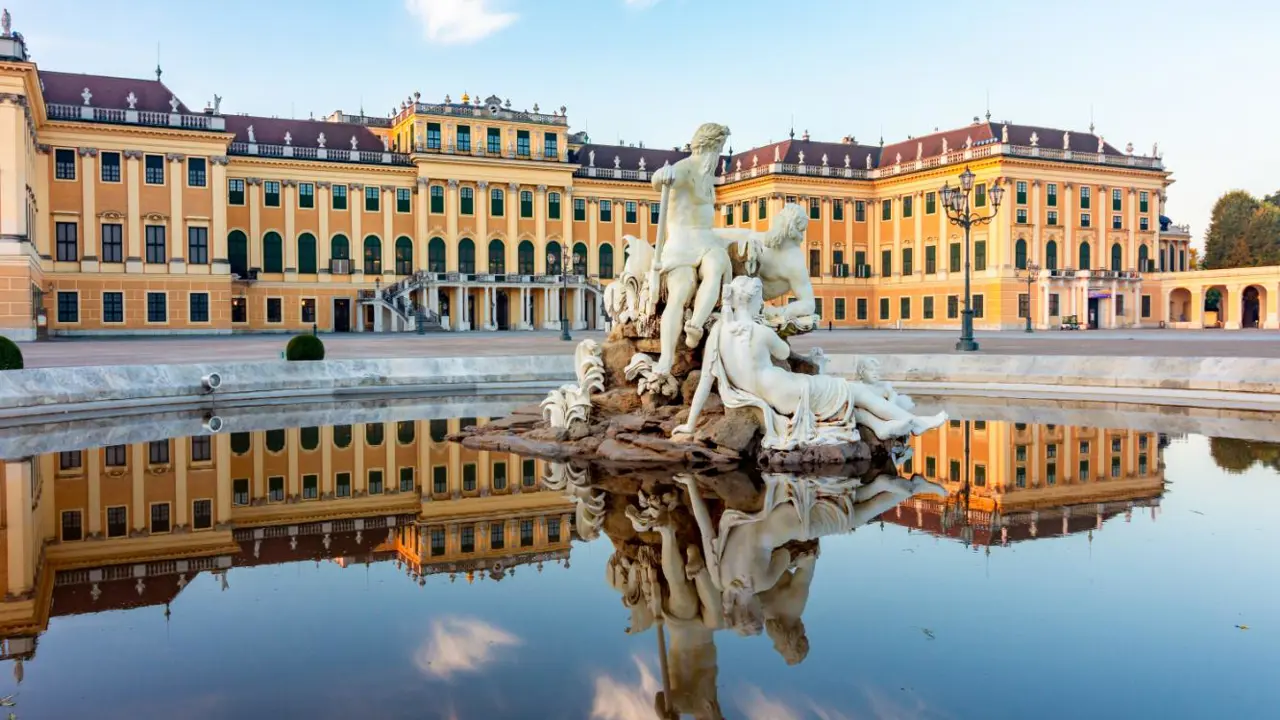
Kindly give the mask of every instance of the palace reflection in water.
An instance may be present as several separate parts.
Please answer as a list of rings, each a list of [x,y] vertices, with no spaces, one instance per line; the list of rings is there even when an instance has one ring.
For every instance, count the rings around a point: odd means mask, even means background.
[[[319,560],[345,565],[389,561],[402,567],[409,581],[424,585],[432,574],[453,580],[500,579],[525,565],[568,564],[571,538],[597,536],[647,538],[648,549],[623,552],[610,564],[609,582],[624,593],[636,633],[663,617],[675,653],[712,629],[689,631],[677,638],[672,626],[692,617],[700,589],[692,582],[659,594],[669,606],[642,601],[643,573],[632,572],[638,552],[662,566],[661,525],[674,514],[683,518],[684,546],[673,556],[693,575],[708,564],[711,546],[687,540],[695,513],[680,478],[662,478],[648,506],[635,493],[605,508],[597,491],[572,492],[595,481],[567,466],[501,453],[472,451],[445,440],[449,434],[484,417],[316,427],[200,436],[62,452],[4,462],[0,635],[19,679],[53,617],[170,604],[199,573],[212,573],[226,587],[235,568]],[[813,496],[807,507],[840,511],[814,526],[826,534],[846,532],[874,518],[984,546],[1098,529],[1107,518],[1148,506],[1154,514],[1165,486],[1158,433],[979,421],[955,421],[912,441],[913,456],[897,470],[918,484],[848,486],[792,476],[754,477],[739,473],[736,483],[756,488],[725,501],[707,495],[715,527],[702,526],[706,539],[718,532],[727,509],[758,517],[762,503],[793,504],[797,497]],[[771,567],[764,606],[739,603],[719,627],[762,628],[790,663],[804,660],[799,621],[817,553],[817,531],[810,526],[790,540],[784,567]],[[632,505],[638,515],[605,525],[605,515]],[[675,657],[672,664],[716,662],[713,654]],[[912,494],[935,483],[943,497]],[[673,596],[688,607],[670,607]]]

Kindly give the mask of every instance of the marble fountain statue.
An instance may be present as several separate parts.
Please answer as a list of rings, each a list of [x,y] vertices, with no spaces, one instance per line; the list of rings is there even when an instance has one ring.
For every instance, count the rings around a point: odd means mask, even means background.
[[[607,288],[603,298],[613,326],[605,343],[584,340],[575,351],[576,382],[552,391],[538,408],[523,408],[502,421],[464,430],[456,439],[473,448],[513,451],[553,459],[576,459],[607,464],[642,464],[693,467],[750,463],[777,470],[839,464],[901,449],[900,439],[943,424],[946,415],[913,415],[911,401],[879,380],[871,362],[860,363],[857,379],[825,375],[821,349],[801,355],[792,351],[786,338],[814,330],[819,320],[805,252],[806,211],[790,203],[774,216],[767,231],[715,227],[714,179],[729,130],[710,122],[697,129],[690,144],[691,155],[652,172],[652,183],[661,193],[656,246],[627,235],[628,256],[621,276]]]
[[[606,566],[606,582],[618,592],[629,616],[628,635],[655,630],[663,689],[653,699],[657,718],[722,718],[717,690],[718,667],[715,634],[729,629],[744,637],[765,634],[788,666],[804,662],[811,644],[802,618],[824,538],[851,532],[915,494],[947,496],[946,490],[920,476],[900,477],[890,458],[880,462],[865,460],[840,475],[765,473],[758,475],[741,470],[668,473],[641,470],[607,471],[565,463],[548,463],[544,486],[564,493],[573,504],[575,534],[587,540],[604,535],[614,548]]]

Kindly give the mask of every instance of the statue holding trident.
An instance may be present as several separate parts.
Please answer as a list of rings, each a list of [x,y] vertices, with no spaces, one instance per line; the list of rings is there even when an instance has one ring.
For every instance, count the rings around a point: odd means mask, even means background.
[[[665,279],[666,303],[660,322],[660,358],[652,370],[656,376],[668,376],[673,367],[677,345],[682,334],[687,347],[696,348],[705,333],[704,327],[720,299],[721,287],[731,282],[733,267],[726,245],[731,239],[737,241],[739,253],[747,253],[748,241],[745,236],[734,237],[714,228],[714,188],[715,170],[729,133],[728,127],[706,122],[698,128],[690,144],[692,154],[672,165],[663,166],[653,173],[652,185],[661,191],[657,245],[648,278],[650,312],[655,311],[661,282]],[[685,321],[685,310],[692,299],[692,315]]]

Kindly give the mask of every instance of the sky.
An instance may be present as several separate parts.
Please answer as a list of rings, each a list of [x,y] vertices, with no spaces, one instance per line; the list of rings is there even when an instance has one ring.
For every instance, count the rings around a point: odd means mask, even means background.
[[[158,53],[165,83],[189,106],[202,108],[215,93],[223,97],[222,111],[306,118],[339,109],[383,116],[417,90],[425,101],[496,94],[521,109],[567,107],[571,128],[588,130],[594,142],[640,142],[657,147],[683,145],[700,122],[715,120],[732,128],[731,146],[739,151],[808,130],[815,140],[893,141],[970,123],[989,109],[994,120],[1086,131],[1092,121],[1109,143],[1148,155],[1156,142],[1174,179],[1166,213],[1201,237],[1216,198],[1237,187],[1259,195],[1280,189],[1279,95],[1273,87],[1280,5],[1254,0],[1141,2],[1082,0],[1063,5],[995,0],[961,5],[930,0],[401,0],[226,0],[215,4],[185,0],[9,0],[14,29],[23,33],[41,69],[153,78]]]

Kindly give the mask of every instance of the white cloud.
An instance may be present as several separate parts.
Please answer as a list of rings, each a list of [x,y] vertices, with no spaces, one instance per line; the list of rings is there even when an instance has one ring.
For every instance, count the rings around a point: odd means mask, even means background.
[[[754,686],[747,686],[745,690],[740,697],[738,703],[744,717],[750,720],[801,720],[801,713],[778,700],[765,696],[759,688]]]
[[[433,622],[431,630],[421,647],[415,652],[414,659],[416,667],[426,675],[442,679],[448,679],[455,674],[476,671],[493,662],[501,649],[521,645],[519,638],[489,623],[477,619],[456,617],[449,617]]]
[[[516,13],[495,11],[490,6],[490,0],[405,0],[406,10],[421,22],[427,39],[432,42],[446,45],[453,44],[466,44],[476,42],[509,26],[519,18]]]
[[[637,684],[626,684],[608,675],[601,675],[596,678],[595,691],[590,718],[594,720],[658,720],[654,708],[655,696],[661,688],[655,676],[647,664],[633,656],[633,660],[639,671],[640,678]]]

